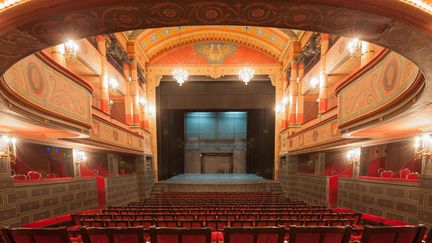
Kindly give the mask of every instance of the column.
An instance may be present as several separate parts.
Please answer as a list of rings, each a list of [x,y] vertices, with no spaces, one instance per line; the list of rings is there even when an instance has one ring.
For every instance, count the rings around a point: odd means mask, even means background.
[[[287,105],[280,104],[283,106],[280,116],[281,122],[281,129],[283,130],[287,128],[288,128],[288,118],[289,104]],[[289,91],[288,92],[289,86],[289,76],[288,78],[285,71],[283,74],[283,96],[286,97],[284,96],[288,97]]]
[[[156,88],[159,84],[162,75],[152,74],[147,74],[147,81],[146,85],[147,97],[147,107],[148,111],[147,113],[147,117],[149,124],[149,130],[151,138],[151,143],[153,160],[154,176],[156,182],[158,179],[157,146],[157,142],[156,119]],[[149,112],[153,109],[154,114]]]
[[[56,62],[64,67],[66,66],[65,49],[64,44],[59,44],[61,45],[54,46],[51,50],[51,55],[52,57]]]
[[[146,196],[146,183],[145,176],[146,178],[145,167],[145,155],[138,155],[140,156],[136,156],[134,160],[136,171],[138,187],[139,199],[141,201],[145,200]]]
[[[317,154],[317,157],[315,161],[315,168],[314,173],[318,175],[323,175],[325,171],[325,153],[323,152],[321,152]]]
[[[326,55],[328,51],[329,45],[329,34],[322,34],[321,37],[321,58],[320,62],[321,68],[320,67],[319,88],[319,114],[326,112],[328,109],[328,89],[327,76],[325,68],[326,62]]]
[[[432,160],[431,155],[421,155],[422,169],[420,179],[419,199],[418,210],[418,223],[423,224],[431,228],[432,224],[431,220],[432,218],[432,206],[431,208],[432,201],[431,197],[432,193]]]
[[[130,68],[129,64],[124,64],[123,69],[124,76],[126,79],[127,80],[126,85],[127,88],[126,93],[124,98],[125,108],[125,122],[129,125],[131,125],[133,122],[133,101],[130,94],[131,84],[130,79],[131,81]]]
[[[298,75],[298,67],[297,63],[293,62],[291,66],[291,73],[289,91],[289,119],[288,124],[293,125],[297,124],[296,119],[297,114],[296,113],[298,89],[297,81]]]
[[[99,35],[97,37],[97,43],[98,51],[100,52],[101,56],[101,65],[100,86],[100,94],[101,110],[106,113],[110,114],[109,101],[109,90],[107,69],[106,48],[106,41],[104,37],[105,36]]]
[[[297,90],[298,96],[296,112],[297,116],[296,118],[297,124],[303,124],[304,120],[304,97],[301,90],[301,86],[299,84]],[[303,78],[304,72],[304,62],[300,62],[298,65],[298,72],[297,79],[300,80]]]
[[[1,205],[1,209],[3,217],[2,222],[2,226],[11,225],[18,226],[22,224],[20,219],[18,203],[16,197],[14,187],[14,182],[11,176],[11,157],[9,153],[8,153],[0,157],[0,191]]]
[[[108,155],[107,153],[108,168],[108,172],[110,176],[115,176],[119,175],[119,171],[118,167],[119,163],[119,158],[116,154],[110,153]]]
[[[139,89],[137,68],[137,64],[136,60],[133,60],[130,66],[130,74],[131,78],[130,87],[130,95],[132,102],[132,108],[133,116],[132,123],[135,125],[140,125],[140,115],[139,98],[140,100],[139,93]]]
[[[277,182],[279,179],[280,159],[279,155],[280,149],[280,144],[281,120],[276,113],[275,126],[275,141],[274,162],[274,178]],[[270,76],[272,83],[275,87],[275,97],[276,103],[282,99],[283,93],[283,74],[282,72],[280,73],[274,74]]]

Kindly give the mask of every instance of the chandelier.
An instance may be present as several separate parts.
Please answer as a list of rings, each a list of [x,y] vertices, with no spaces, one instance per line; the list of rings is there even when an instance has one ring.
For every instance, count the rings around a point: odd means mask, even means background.
[[[79,48],[78,44],[74,43],[76,42],[72,40],[69,40],[64,44],[65,48],[65,53],[66,57],[71,58],[76,58]]]
[[[172,73],[173,77],[180,86],[188,79],[188,71],[184,69],[178,68],[179,69],[174,69]]]
[[[249,67],[244,67],[240,69],[238,75],[239,75],[239,79],[241,80],[247,85],[253,77],[254,75],[254,69],[253,69]]]

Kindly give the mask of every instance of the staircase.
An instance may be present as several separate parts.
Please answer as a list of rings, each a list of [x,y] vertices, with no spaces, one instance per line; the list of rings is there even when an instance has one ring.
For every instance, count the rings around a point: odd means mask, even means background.
[[[279,194],[283,196],[284,196],[284,192],[280,183],[276,182],[275,183],[269,184],[268,187],[269,187],[269,191],[273,194]]]
[[[154,183],[151,191],[150,198],[155,198],[156,193],[157,194],[161,194],[166,191],[166,185],[165,183],[157,182],[155,183]]]

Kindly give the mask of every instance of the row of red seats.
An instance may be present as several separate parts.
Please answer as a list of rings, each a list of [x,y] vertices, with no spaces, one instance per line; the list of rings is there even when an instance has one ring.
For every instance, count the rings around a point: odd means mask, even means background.
[[[172,220],[179,219],[226,219],[230,220],[239,219],[339,219],[352,218],[356,219],[356,223],[358,222],[362,214],[358,213],[309,213],[267,214],[125,214],[117,213],[113,214],[105,213],[100,214],[82,214],[72,215],[72,218],[83,219],[168,219]]]
[[[80,224],[81,226],[96,227],[118,227],[141,226],[145,228],[148,228],[152,226],[161,227],[183,227],[187,228],[208,227],[212,228],[213,231],[217,231],[229,226],[233,227],[256,226],[283,226],[288,227],[292,225],[301,226],[343,226],[347,225],[354,226],[354,219],[343,218],[341,219],[272,219],[250,220],[239,220],[235,219],[231,220],[215,219],[193,220],[160,220],[144,219],[140,220],[130,219],[81,219]]]
[[[191,214],[195,215],[204,214],[215,214],[219,215],[224,214],[284,214],[319,213],[332,213],[331,209],[299,209],[301,210],[293,209],[253,209],[221,210],[223,209],[215,210],[202,210],[204,209],[196,210],[198,209],[192,210],[186,209],[174,210],[168,209],[162,210],[145,210],[127,209],[117,210],[107,209],[103,209],[101,213],[122,214],[151,214],[149,215],[156,214]]]
[[[288,231],[283,227],[247,227],[237,228],[225,227],[223,234],[224,242],[229,243],[247,243],[251,242],[260,243],[283,243],[285,231],[289,233],[289,243],[348,243],[351,230],[351,226],[291,226]],[[212,232],[210,228],[197,228],[193,229],[179,228],[150,228],[148,231],[141,227],[131,228],[89,228],[83,227],[78,230],[82,236],[83,243],[144,243],[147,239],[152,243],[211,243],[212,239]],[[425,231],[425,226],[374,227],[366,226],[364,232],[361,243],[419,243]],[[43,243],[69,243],[69,237],[68,232],[65,228],[47,229],[48,228],[34,229],[19,228],[17,229],[2,229],[1,231],[6,243]],[[145,234],[149,234],[150,238],[146,239]],[[428,243],[431,242],[429,235]]]

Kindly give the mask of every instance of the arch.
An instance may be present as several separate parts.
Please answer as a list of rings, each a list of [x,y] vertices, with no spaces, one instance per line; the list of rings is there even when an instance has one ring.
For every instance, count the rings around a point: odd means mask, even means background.
[[[63,42],[68,38],[78,38],[106,33],[148,28],[193,25],[235,25],[264,26],[315,31],[360,38],[388,48],[401,54],[415,62],[423,71],[428,82],[432,77],[432,56],[425,53],[432,53],[432,14],[404,0],[396,1],[387,0],[383,1],[366,0],[352,1],[329,0],[325,2],[317,0],[274,0],[262,2],[257,1],[229,0],[203,1],[197,2],[192,0],[180,1],[164,1],[150,0],[146,1],[126,0],[62,0],[53,1],[39,0],[23,1],[23,2],[0,11],[0,58],[0,73],[2,73],[20,59],[41,49]],[[416,109],[432,100],[430,95],[423,95],[416,101]],[[432,92],[430,83],[426,82],[425,94]]]

